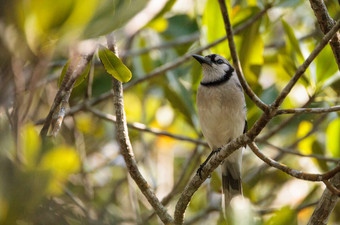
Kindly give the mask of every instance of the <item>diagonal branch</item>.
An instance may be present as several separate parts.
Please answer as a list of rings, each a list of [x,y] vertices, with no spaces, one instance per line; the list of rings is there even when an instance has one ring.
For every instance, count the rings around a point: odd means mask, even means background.
[[[244,77],[240,63],[239,59],[238,58],[235,43],[233,37],[233,33],[232,28],[229,17],[228,12],[226,5],[225,0],[219,0],[220,7],[224,21],[226,31],[231,55],[237,75],[243,88],[246,93],[255,104],[261,109],[266,112],[268,110],[268,106],[255,94],[248,84]]]
[[[114,93],[113,98],[115,109],[117,121],[116,120],[117,138],[120,144],[121,152],[123,156],[129,173],[136,183],[143,194],[156,212],[160,219],[166,224],[172,223],[173,219],[167,212],[166,208],[164,207],[151,189],[149,185],[140,172],[138,168],[134,155],[128,133],[128,130],[126,122],[126,118],[124,109],[123,94],[123,90],[122,83],[114,78],[112,78],[112,84]],[[108,48],[116,54],[115,49],[115,45],[113,41],[111,36],[107,36]]]

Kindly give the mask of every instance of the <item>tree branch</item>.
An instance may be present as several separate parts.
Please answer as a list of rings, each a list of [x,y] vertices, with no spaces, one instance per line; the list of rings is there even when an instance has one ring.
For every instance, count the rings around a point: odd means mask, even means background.
[[[190,142],[194,144],[202,145],[208,147],[208,144],[204,141],[197,139],[190,138],[185,136],[174,134],[164,131],[161,130],[157,128],[148,127],[144,124],[138,122],[135,122],[131,123],[127,123],[127,126],[130,128],[141,131],[150,133],[155,135],[162,136],[166,136],[175,139]],[[86,107],[87,110],[91,112],[98,117],[111,122],[116,123],[117,121],[115,116],[108,114],[102,112],[94,108],[90,107]]]
[[[264,155],[258,148],[254,142],[252,142],[248,144],[248,145],[254,153],[256,155],[263,161],[269,165],[270,166],[278,169],[296,178],[304,180],[313,181],[323,181],[327,180],[331,178],[340,171],[340,165],[335,168],[323,174],[319,174],[305,173],[304,172],[293,169],[283,164],[269,158]]]
[[[333,193],[329,188],[326,188],[323,193],[311,217],[308,223],[308,225],[327,225],[328,223],[329,217],[331,213],[335,207],[339,199],[338,195]],[[331,179],[330,183],[338,189],[340,188],[340,173],[338,173]],[[338,166],[340,165],[339,163]]]
[[[149,185],[140,172],[137,166],[128,133],[124,108],[123,95],[123,90],[122,83],[114,78],[112,78],[112,84],[114,93],[113,98],[117,120],[116,124],[117,134],[117,138],[120,144],[121,153],[123,156],[129,173],[136,183],[143,194],[156,212],[159,217],[163,223],[167,224],[172,223],[173,219],[167,212],[165,208],[160,202],[152,190],[151,190]],[[112,43],[112,36],[107,36],[108,48],[116,54],[114,41]]]
[[[324,5],[324,1],[320,0],[310,0],[311,7],[313,10],[321,29],[324,34],[325,34],[330,31],[335,24],[335,21],[333,20],[329,14],[325,4]],[[338,65],[339,71],[340,69],[340,33],[338,32],[330,41],[330,45],[332,49],[336,61]]]
[[[304,113],[316,113],[314,114],[321,113],[326,113],[340,111],[340,105],[335,106],[326,108],[303,108],[285,109],[281,109],[277,111],[276,115],[299,113],[299,114]]]
[[[44,138],[47,134],[52,121],[53,117],[61,103],[64,102],[60,108],[60,113],[57,113],[58,117],[56,127],[54,131],[54,136],[58,131],[65,115],[64,111],[74,85],[77,79],[82,73],[85,69],[87,65],[91,60],[96,49],[96,44],[89,40],[81,43],[76,47],[80,48],[80,46],[84,47],[80,53],[76,50],[77,51],[75,55],[71,60],[71,62],[67,70],[63,80],[57,93],[48,115],[44,121],[43,127],[40,134]]]
[[[218,0],[219,2],[225,26],[225,29],[227,34],[229,47],[234,66],[236,70],[237,75],[244,90],[251,100],[261,109],[265,112],[268,111],[268,105],[265,104],[252,90],[245,79],[242,70],[239,59],[238,58],[235,43],[233,37],[233,33],[232,28],[229,17],[228,12],[226,5],[225,0]]]

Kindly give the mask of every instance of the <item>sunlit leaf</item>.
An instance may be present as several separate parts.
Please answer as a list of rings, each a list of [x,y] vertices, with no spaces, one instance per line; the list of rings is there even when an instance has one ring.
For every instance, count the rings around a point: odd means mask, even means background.
[[[130,80],[132,76],[131,72],[123,63],[113,52],[108,49],[104,47],[101,47],[99,51],[98,50],[99,57],[107,72],[108,73],[118,80],[124,83],[129,81]]]
[[[68,176],[69,175],[76,172],[80,170],[80,159],[75,149],[71,147],[64,146],[60,146],[50,150],[45,154],[43,156],[39,165],[39,169],[49,171],[52,176],[49,185],[48,192],[51,194],[58,194],[62,192],[61,184],[65,182]]]
[[[287,41],[290,45],[287,46],[291,46],[290,52],[291,51],[297,54],[298,58],[301,63],[304,61],[304,57],[300,48],[299,42],[294,33],[294,31],[291,27],[285,20],[281,19],[281,22],[285,32],[286,33]]]
[[[334,74],[339,70],[334,58],[333,53],[330,46],[328,45],[325,46],[325,47],[319,54],[316,58],[315,60],[316,66],[316,70],[317,82],[319,85],[323,83],[323,81],[324,81]]]
[[[291,209],[289,206],[285,206],[278,211],[276,211],[272,217],[266,222],[265,221],[264,225],[297,225],[297,216],[295,210]]]
[[[206,3],[203,14],[202,20],[202,24],[205,29],[206,30],[203,30],[207,40],[209,43],[214,41],[226,35],[224,24],[218,1],[214,0],[207,0]],[[211,52],[225,56],[226,56],[228,47],[228,44],[226,40],[218,45],[211,47]]]
[[[326,144],[327,150],[331,153],[333,157],[339,158],[340,156],[340,118],[338,118],[334,120],[328,125],[326,132]]]
[[[245,76],[249,82],[253,84],[257,83],[257,80],[259,76],[260,71],[261,70],[256,70],[256,65],[258,69],[262,65],[264,61],[263,57],[264,45],[262,38],[259,32],[260,22],[257,22],[243,32],[240,37],[240,42],[239,47],[240,45],[239,55],[241,63],[243,67]]]
[[[314,135],[310,135],[310,136],[304,139],[298,143],[298,147],[302,153],[307,154],[312,154],[312,147],[314,140],[315,142],[315,137]],[[301,138],[305,136],[313,127],[313,124],[307,121],[303,121],[299,124],[297,134],[297,138]]]

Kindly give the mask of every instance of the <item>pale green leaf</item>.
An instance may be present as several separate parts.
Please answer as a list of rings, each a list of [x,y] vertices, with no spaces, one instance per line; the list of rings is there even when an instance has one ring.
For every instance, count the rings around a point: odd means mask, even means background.
[[[206,38],[209,43],[214,41],[226,35],[223,19],[222,15],[220,12],[219,4],[218,1],[214,0],[207,0],[206,3],[203,14],[202,20],[202,24],[204,28],[207,28],[203,31],[205,31]],[[212,52],[225,56],[226,56],[228,48],[228,44],[227,41],[225,41],[215,46],[211,47]]]
[[[263,224],[268,225],[297,225],[297,216],[295,210],[292,209],[287,206],[286,206],[275,212],[273,216],[265,223]]]
[[[317,80],[318,84],[322,84],[323,82],[324,81],[333,75],[338,71],[338,67],[335,61],[333,53],[330,46],[328,45],[325,46],[325,47],[319,54],[316,58],[315,60],[316,66],[316,72]]]
[[[130,80],[132,76],[131,72],[123,63],[113,52],[108,49],[104,47],[101,47],[98,53],[99,57],[107,72],[115,78],[120,81],[124,83],[129,81]]]
[[[290,44],[287,46],[290,46],[290,51],[297,54],[299,60],[302,62],[304,61],[304,57],[300,48],[299,42],[294,33],[294,31],[291,27],[285,20],[281,19],[281,22],[285,32],[286,33],[287,41]]]
[[[327,150],[331,153],[333,157],[339,158],[340,156],[340,118],[337,118],[330,123],[326,131],[326,144]]]

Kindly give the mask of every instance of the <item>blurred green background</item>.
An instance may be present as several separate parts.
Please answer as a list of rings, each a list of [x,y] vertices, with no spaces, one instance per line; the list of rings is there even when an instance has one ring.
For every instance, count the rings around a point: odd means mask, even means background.
[[[0,224],[8,225],[53,224],[161,224],[157,216],[147,219],[153,210],[128,174],[115,137],[114,123],[104,120],[83,107],[65,119],[61,129],[56,138],[40,139],[41,120],[46,117],[58,88],[58,79],[64,66],[79,41],[89,39],[105,43],[103,36],[114,31],[121,59],[132,72],[132,83],[163,66],[173,62],[182,56],[225,36],[225,29],[217,0],[86,0],[54,0],[0,0]],[[268,11],[258,20],[234,36],[243,71],[250,86],[265,103],[271,103],[323,36],[309,3],[301,0],[280,0],[272,1],[237,0],[228,2],[233,29],[237,29],[270,4]],[[139,84],[131,86],[124,92],[125,109],[128,123],[140,122],[146,126],[193,139],[202,139],[196,111],[195,96],[201,76],[201,67],[190,58],[177,66]],[[320,183],[300,181],[274,169],[269,169],[247,149],[244,153],[243,174],[243,187],[246,200],[240,209],[250,217],[248,224],[283,225],[306,224],[324,188]],[[303,114],[295,116],[289,124],[279,129],[275,135],[266,135],[292,116],[282,115],[274,118],[264,130],[259,144],[264,153],[296,169],[308,172],[324,172],[336,166],[332,158],[340,158],[340,123],[339,112],[326,114]],[[167,210],[172,214],[180,192],[210,151],[207,147],[188,141],[141,131],[131,128],[129,132],[139,169],[161,200],[172,190],[172,197]],[[299,81],[283,104],[282,108],[302,107],[307,101],[310,107],[327,107],[340,104],[340,74],[330,46],[326,46]],[[220,204],[221,184],[219,175],[215,172],[195,194],[186,213],[186,221],[195,224],[223,224],[219,211]],[[99,62],[98,56],[94,56],[89,76],[78,86],[73,89],[69,104],[71,109],[111,92],[111,78]],[[221,54],[231,61],[228,43],[225,41],[204,51],[203,55],[214,53]],[[104,113],[114,114],[113,98],[107,98],[91,106]],[[247,98],[249,128],[260,117],[261,111]],[[325,156],[326,160],[298,156],[278,151],[269,144],[302,153]],[[336,0],[325,1],[331,17],[340,19],[340,7]],[[329,224],[340,224],[340,206],[332,213]],[[240,224],[237,219],[246,216],[235,213],[235,224]]]

